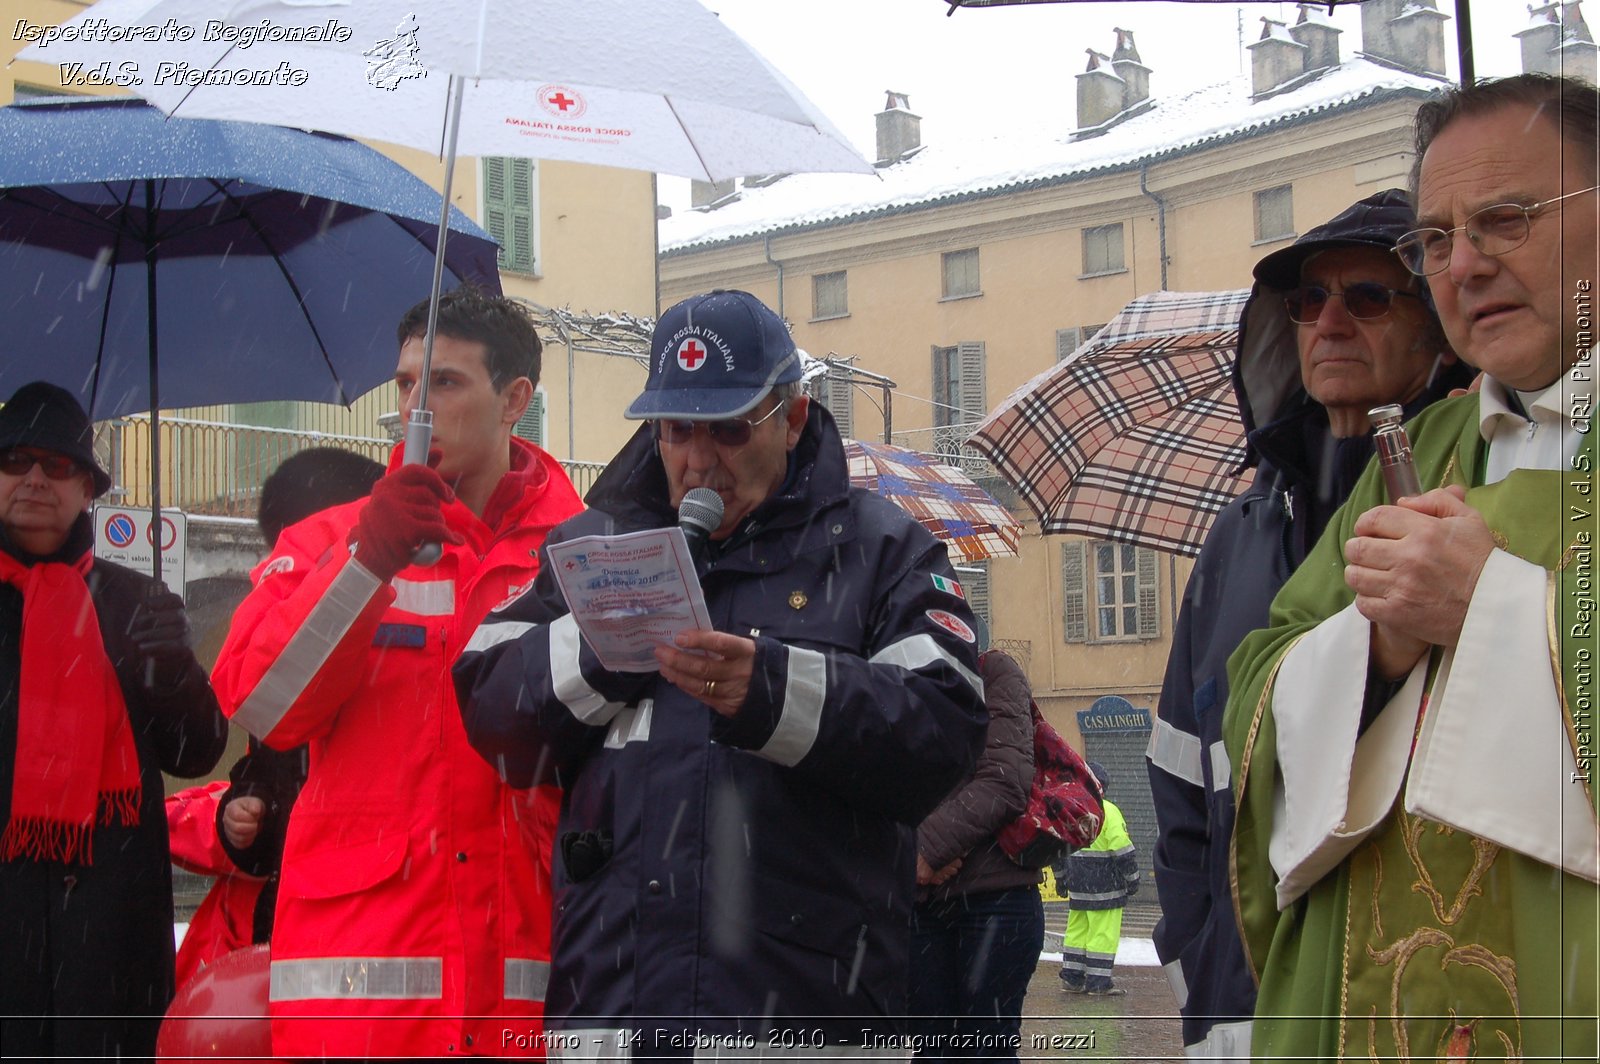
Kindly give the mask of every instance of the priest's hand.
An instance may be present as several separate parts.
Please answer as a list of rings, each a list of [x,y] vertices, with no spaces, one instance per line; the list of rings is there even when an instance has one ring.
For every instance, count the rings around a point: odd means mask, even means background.
[[[1345,542],[1346,582],[1356,594],[1355,607],[1374,624],[1373,655],[1382,676],[1393,680],[1406,675],[1431,645],[1453,647],[1458,640],[1478,578],[1495,542],[1481,515],[1464,502],[1465,489],[1452,485],[1365,512],[1355,521],[1355,537]]]

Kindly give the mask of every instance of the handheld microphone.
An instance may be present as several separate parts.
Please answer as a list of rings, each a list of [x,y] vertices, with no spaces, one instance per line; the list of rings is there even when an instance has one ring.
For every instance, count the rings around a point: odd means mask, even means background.
[[[724,514],[724,502],[718,493],[709,488],[697,487],[686,492],[678,507],[678,522],[688,543],[692,557],[698,562],[703,560],[706,543],[711,533],[721,526]]]

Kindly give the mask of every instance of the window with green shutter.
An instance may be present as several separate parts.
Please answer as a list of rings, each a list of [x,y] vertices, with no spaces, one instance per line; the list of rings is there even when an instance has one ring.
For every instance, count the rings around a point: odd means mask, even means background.
[[[1125,543],[1072,541],[1062,545],[1062,579],[1064,642],[1102,642],[1156,639],[1160,634],[1158,557],[1155,551]]]
[[[935,433],[934,451],[958,463],[965,438],[975,429],[987,411],[985,375],[986,371],[986,344],[980,341],[963,341],[953,347],[932,347],[932,371]]]
[[[981,295],[979,272],[979,253],[977,247],[945,253],[941,256],[941,298],[947,300]]]
[[[1085,557],[1087,544],[1081,541],[1069,541],[1062,544],[1062,589],[1064,641],[1069,643],[1089,641],[1089,635],[1086,605],[1085,574]]]
[[[992,640],[993,625],[990,584],[990,567],[988,562],[966,562],[957,567],[957,576],[969,606],[973,613],[982,623],[981,635],[987,635]],[[987,649],[985,644],[980,650]]]
[[[842,367],[835,367],[830,369],[824,380],[826,389],[825,404],[833,416],[840,435],[846,437],[853,437],[853,389],[849,370]]]
[[[546,409],[547,405],[547,395],[541,386],[535,391],[524,414],[517,420],[513,430],[515,435],[543,447],[546,443],[547,431]]]
[[[484,227],[500,244],[498,264],[503,271],[536,274],[538,266],[534,237],[535,189],[535,163],[530,159],[496,156],[482,158]]]

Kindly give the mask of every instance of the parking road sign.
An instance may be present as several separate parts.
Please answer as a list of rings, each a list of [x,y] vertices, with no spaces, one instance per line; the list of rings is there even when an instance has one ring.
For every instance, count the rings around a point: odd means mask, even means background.
[[[93,511],[95,535],[94,553],[96,557],[151,575],[154,569],[154,547],[157,537],[151,525],[151,515],[148,510],[111,505],[97,505]],[[159,536],[162,561],[162,581],[169,589],[183,596],[186,578],[186,514],[177,510],[162,510]]]

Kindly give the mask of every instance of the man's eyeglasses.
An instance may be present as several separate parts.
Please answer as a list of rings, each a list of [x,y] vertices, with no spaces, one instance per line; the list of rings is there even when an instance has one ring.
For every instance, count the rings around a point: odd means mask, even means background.
[[[68,480],[83,470],[77,461],[64,455],[15,449],[0,450],[0,471],[8,475],[19,476],[27,474],[35,464],[39,465],[47,477],[54,480]]]
[[[684,444],[691,440],[697,426],[704,426],[713,442],[719,445],[730,447],[743,446],[750,441],[755,427],[767,421],[786,406],[781,401],[765,414],[754,420],[740,417],[711,421],[701,421],[686,419],[664,419],[655,421],[657,439],[670,444]]]
[[[1419,298],[1415,293],[1394,289],[1376,282],[1355,282],[1336,292],[1318,285],[1303,285],[1284,294],[1284,302],[1291,320],[1298,324],[1309,325],[1317,322],[1331,298],[1338,297],[1343,301],[1346,312],[1354,319],[1378,319],[1389,312],[1395,295]]]
[[[1476,249],[1485,255],[1497,257],[1521,246],[1529,239],[1532,215],[1567,198],[1600,190],[1598,185],[1525,206],[1513,203],[1491,205],[1472,214],[1463,225],[1448,229],[1426,228],[1411,231],[1398,238],[1394,251],[1409,271],[1419,276],[1430,276],[1447,269],[1452,257],[1455,233],[1464,231]]]

